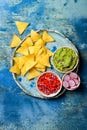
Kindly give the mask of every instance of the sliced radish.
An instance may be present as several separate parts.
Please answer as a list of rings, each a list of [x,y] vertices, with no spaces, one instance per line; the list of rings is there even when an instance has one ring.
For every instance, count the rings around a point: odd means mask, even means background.
[[[75,79],[74,80],[75,84],[78,85],[80,83],[79,80]]]
[[[69,83],[70,87],[74,87],[75,86],[75,82],[73,80],[69,80]]]
[[[70,80],[70,76],[69,75],[65,75],[64,78],[64,80],[69,81]]]
[[[63,86],[66,88],[70,87],[69,86],[69,83],[68,82],[64,80],[63,82]]]
[[[71,78],[75,78],[75,80],[78,76],[76,73],[72,72],[71,71],[70,76]]]

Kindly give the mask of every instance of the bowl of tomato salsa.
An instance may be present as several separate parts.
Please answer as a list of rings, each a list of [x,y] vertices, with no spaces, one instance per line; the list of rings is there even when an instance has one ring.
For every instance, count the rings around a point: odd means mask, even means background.
[[[37,88],[39,92],[42,96],[48,97],[48,98],[56,96],[61,90],[62,88],[62,82],[59,76],[56,74],[52,72],[46,72],[42,74],[41,74],[38,79],[37,82]]]

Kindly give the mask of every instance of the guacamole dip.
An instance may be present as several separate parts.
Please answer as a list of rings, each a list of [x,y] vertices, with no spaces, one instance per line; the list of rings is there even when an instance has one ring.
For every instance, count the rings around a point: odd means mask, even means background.
[[[63,47],[59,49],[54,53],[53,59],[53,63],[56,69],[62,72],[67,72],[71,70],[73,70],[73,69],[76,65],[78,60],[78,56],[76,52],[72,49],[67,47]]]

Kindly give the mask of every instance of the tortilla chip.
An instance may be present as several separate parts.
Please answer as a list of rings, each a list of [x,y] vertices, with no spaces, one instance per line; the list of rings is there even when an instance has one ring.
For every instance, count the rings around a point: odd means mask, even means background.
[[[11,45],[9,46],[12,48],[19,46],[18,45],[21,41],[21,39],[15,34],[14,34]]]
[[[18,75],[20,75],[20,70],[17,65],[16,62],[10,69],[9,71]]]
[[[33,42],[34,42],[38,41],[41,37],[41,35],[33,30],[31,30],[31,38]]]
[[[34,66],[37,68],[44,69],[46,67],[43,65],[38,61],[36,65]]]
[[[22,76],[24,76],[29,70],[35,66],[36,62],[34,60],[33,62],[27,61],[21,70]]]
[[[16,53],[20,54],[27,55],[29,54],[27,45],[25,46],[23,46],[17,49],[16,52]]]
[[[40,49],[42,47],[40,46],[32,46],[28,48],[30,49],[29,50],[30,54],[35,54],[36,55]]]
[[[47,55],[52,56],[53,56],[54,53],[48,49],[46,47],[47,53]]]
[[[27,72],[29,70],[33,67],[35,66],[36,62],[35,60],[34,62],[34,55],[33,54],[31,55],[25,56],[25,63],[21,70],[22,75],[24,76]]]
[[[45,43],[41,37],[36,43],[35,41],[35,45],[38,46],[42,46],[43,47]]]
[[[41,58],[39,62],[43,65],[49,67],[51,66],[49,60],[49,56],[48,55],[44,55],[43,58]]]
[[[20,70],[22,68],[25,62],[24,56],[20,56],[22,57],[13,57],[13,59],[16,63]]]
[[[45,30],[46,31],[43,31],[42,39],[47,43],[48,42],[53,42],[54,40],[54,38],[48,34],[49,33]]]
[[[23,42],[21,45],[21,46],[25,46],[30,47],[28,46],[33,46],[33,43],[30,37],[27,37]]]
[[[38,72],[35,68],[31,68],[33,69],[30,69],[28,77],[29,80],[37,77],[38,76],[40,76],[40,72]]]
[[[25,22],[15,21],[15,23],[20,34],[22,34],[25,30],[29,24],[30,23]]]
[[[47,67],[43,68],[37,68],[35,69],[41,72],[45,72],[46,68]]]

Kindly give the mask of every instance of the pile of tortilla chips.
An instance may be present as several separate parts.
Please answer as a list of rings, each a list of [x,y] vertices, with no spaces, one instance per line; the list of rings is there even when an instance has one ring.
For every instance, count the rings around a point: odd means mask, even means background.
[[[45,45],[49,42],[53,42],[54,40],[54,38],[48,34],[48,33],[45,29],[42,33],[41,35],[40,33],[33,31],[35,30],[31,30],[31,31],[30,35],[26,37],[24,41],[23,40],[21,44],[21,40],[15,33],[14,36],[12,40],[12,42],[10,46],[12,48],[17,47],[20,43],[20,46],[16,49],[16,53],[20,55],[18,56],[13,57],[14,65],[10,68],[10,72],[14,73],[18,75],[22,74],[22,76],[25,76],[28,72],[28,78],[29,80],[34,78],[40,75],[40,72],[45,72],[47,67],[48,67],[52,66],[50,64],[49,58],[50,60],[50,58],[53,54],[50,50],[45,47]],[[16,21],[16,25],[20,34],[22,34],[28,25],[28,23],[22,22],[20,22]]]

